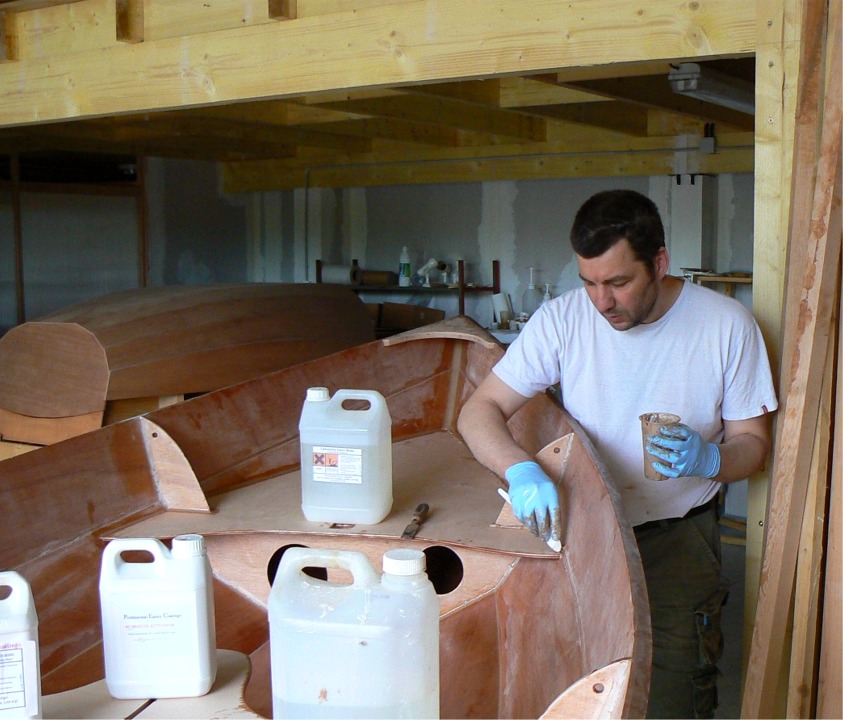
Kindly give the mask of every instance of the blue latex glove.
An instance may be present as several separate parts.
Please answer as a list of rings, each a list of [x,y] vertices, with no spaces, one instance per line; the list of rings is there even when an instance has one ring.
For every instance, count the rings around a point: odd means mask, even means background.
[[[659,434],[648,437],[647,451],[666,462],[652,461],[653,468],[667,477],[702,477],[711,478],[718,474],[720,469],[721,457],[718,445],[705,441],[698,432],[683,424],[661,426]]]
[[[509,467],[504,474],[509,484],[509,495],[515,517],[535,535],[547,541],[551,539],[558,541],[561,537],[561,513],[558,492],[555,484],[535,461],[524,461]]]

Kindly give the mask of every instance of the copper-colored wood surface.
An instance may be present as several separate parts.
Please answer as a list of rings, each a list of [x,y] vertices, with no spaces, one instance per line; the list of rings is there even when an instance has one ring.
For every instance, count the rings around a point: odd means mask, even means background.
[[[267,604],[272,564],[289,545],[363,550],[378,568],[384,550],[400,545],[422,548],[428,556],[428,572],[440,597],[441,717],[537,717],[550,707],[562,714],[583,711],[583,693],[573,693],[569,707],[565,692],[582,678],[624,660],[630,665],[627,674],[606,671],[622,686],[611,703],[597,697],[589,713],[596,717],[638,717],[644,715],[649,678],[650,632],[643,573],[629,529],[619,512],[611,482],[581,432],[549,395],[536,396],[511,420],[514,434],[558,480],[568,510],[565,548],[558,554],[523,530],[493,526],[503,503],[495,491],[499,481],[478,465],[455,431],[454,422],[462,404],[503,351],[496,343],[467,340],[464,320],[450,328],[447,320],[430,336],[389,346],[377,341],[273,373],[4,461],[0,509],[8,520],[0,531],[0,566],[17,569],[31,582],[39,615],[44,692],[48,694],[83,686],[103,678],[97,583],[101,550],[108,537],[145,535],[169,540],[176,532],[203,531],[214,575],[218,647],[247,654],[253,670],[242,697],[250,709],[267,716],[270,710]],[[307,386],[375,388],[386,397],[393,425],[395,507],[383,524],[366,528],[332,528],[300,519],[297,422]],[[400,539],[412,507],[429,495],[436,499],[415,540]]]
[[[14,441],[49,444],[101,426],[107,402],[207,392],[375,339],[374,330],[364,304],[349,289],[331,285],[256,283],[236,285],[155,287],[120,292],[78,304],[14,328],[0,338],[0,437]]]

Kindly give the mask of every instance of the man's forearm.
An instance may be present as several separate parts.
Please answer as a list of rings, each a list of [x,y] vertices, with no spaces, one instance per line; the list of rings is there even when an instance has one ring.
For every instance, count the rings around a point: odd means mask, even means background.
[[[719,446],[721,457],[720,471],[713,479],[723,483],[729,483],[746,478],[763,469],[766,463],[769,452],[769,443],[755,435],[748,433],[744,433],[731,438]]]
[[[500,477],[503,478],[507,468],[519,462],[533,459],[514,440],[500,410],[494,403],[475,397],[469,399],[463,408],[458,420],[458,429],[467,445],[478,461]]]

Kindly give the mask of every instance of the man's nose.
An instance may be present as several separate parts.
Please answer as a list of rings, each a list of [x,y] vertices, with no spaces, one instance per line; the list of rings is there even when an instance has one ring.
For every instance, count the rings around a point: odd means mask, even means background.
[[[599,312],[603,313],[612,309],[615,305],[614,297],[610,288],[598,285],[596,289],[595,298],[595,303]]]

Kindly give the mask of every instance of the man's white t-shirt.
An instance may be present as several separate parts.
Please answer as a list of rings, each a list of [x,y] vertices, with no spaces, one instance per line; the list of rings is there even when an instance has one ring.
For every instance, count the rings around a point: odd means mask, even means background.
[[[674,413],[711,443],[723,440],[723,420],[745,420],[776,410],[777,403],[763,338],[751,313],[739,302],[713,290],[686,281],[675,303],[659,320],[623,331],[615,330],[593,305],[583,287],[542,304],[493,370],[504,383],[528,398],[558,383],[563,405],[582,426],[607,468],[621,497],[630,524],[681,516],[714,496],[721,484],[706,478],[680,478],[657,481],[645,479],[640,414],[652,412]]]

